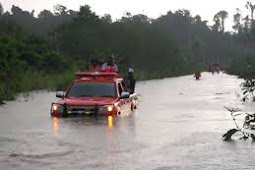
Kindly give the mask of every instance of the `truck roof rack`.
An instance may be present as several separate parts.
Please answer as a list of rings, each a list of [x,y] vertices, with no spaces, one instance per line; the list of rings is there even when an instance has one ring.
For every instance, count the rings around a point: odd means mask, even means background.
[[[104,78],[108,79],[119,78],[119,77],[118,73],[114,72],[108,72],[110,73],[106,72],[76,72],[75,74],[76,78],[87,78],[85,77],[90,78]]]

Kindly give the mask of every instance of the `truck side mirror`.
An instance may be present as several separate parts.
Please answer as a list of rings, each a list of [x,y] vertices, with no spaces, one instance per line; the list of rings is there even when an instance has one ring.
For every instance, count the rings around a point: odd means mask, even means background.
[[[128,92],[122,92],[120,98],[121,99],[125,99],[130,97],[130,93]]]
[[[59,98],[63,98],[64,96],[64,92],[62,91],[57,91],[56,93],[56,97]]]

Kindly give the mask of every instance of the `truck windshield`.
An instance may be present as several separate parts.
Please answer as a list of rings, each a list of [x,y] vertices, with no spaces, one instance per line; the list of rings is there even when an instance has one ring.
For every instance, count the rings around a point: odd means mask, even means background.
[[[77,82],[72,85],[67,94],[67,97],[116,97],[115,92],[114,83],[109,83],[91,82]]]

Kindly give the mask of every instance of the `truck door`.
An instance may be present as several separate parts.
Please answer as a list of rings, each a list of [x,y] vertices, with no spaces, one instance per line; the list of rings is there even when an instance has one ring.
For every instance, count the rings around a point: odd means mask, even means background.
[[[125,114],[129,114],[129,113],[131,110],[131,101],[128,97],[127,99],[120,99],[120,108],[122,113]],[[126,92],[127,90],[125,88],[123,80],[122,82],[118,83],[118,87],[119,95],[120,97],[122,92]]]

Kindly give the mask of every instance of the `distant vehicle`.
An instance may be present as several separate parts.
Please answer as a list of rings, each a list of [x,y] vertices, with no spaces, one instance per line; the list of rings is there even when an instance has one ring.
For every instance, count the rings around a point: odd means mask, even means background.
[[[221,71],[220,66],[220,65],[216,63],[214,64],[213,64],[209,66],[208,65],[207,71],[212,73],[213,74],[215,73],[213,72],[219,73]]]
[[[113,73],[87,72],[76,72],[76,78],[73,83],[69,86],[65,92],[61,91],[56,93],[56,97],[61,98],[57,103],[52,103],[50,114],[54,117],[65,117],[73,115],[77,115],[100,116],[119,115],[124,114],[129,114],[137,108],[137,93],[130,94],[126,89],[123,79],[118,77],[120,76],[116,73],[112,72]]]

